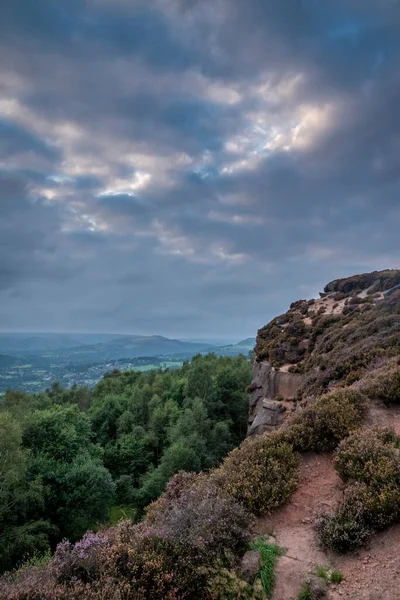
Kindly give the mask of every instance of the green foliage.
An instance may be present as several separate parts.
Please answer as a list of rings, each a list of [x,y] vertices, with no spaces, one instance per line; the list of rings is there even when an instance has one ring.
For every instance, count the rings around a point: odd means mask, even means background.
[[[22,431],[20,426],[9,413],[3,411],[0,415],[0,570],[3,571],[30,554],[47,550],[49,545],[49,535],[52,529],[48,522],[40,518],[40,514],[43,503],[43,487],[40,479],[29,479],[28,474],[29,454],[22,446]]]
[[[277,558],[282,554],[282,552],[278,545],[266,543],[262,537],[256,540],[251,546],[251,548],[259,551],[261,556],[261,560],[260,577],[263,590],[267,598],[272,598],[275,585],[275,570]]]
[[[67,405],[63,406],[55,405],[48,409],[33,411],[28,417],[25,424],[23,438],[24,446],[30,448],[34,455],[44,454],[57,461],[65,461],[69,462],[75,458],[81,450],[89,447],[92,435],[90,419],[74,405]]]
[[[350,432],[360,426],[365,410],[365,399],[359,391],[349,388],[339,388],[327,394],[323,395],[308,403],[305,408],[294,416],[285,428],[286,439],[292,444],[296,450],[321,452],[332,450],[337,447],[341,440],[348,436]]]
[[[330,579],[333,584],[340,584],[343,579],[343,574],[339,572],[335,571],[333,571],[330,576]]]
[[[320,565],[320,566],[317,567],[317,576],[321,578],[326,582],[329,583],[330,579],[329,570],[325,567]]]
[[[303,586],[301,591],[298,596],[298,600],[315,600],[314,595],[313,595],[311,590],[309,584],[305,583]]]
[[[246,439],[241,446],[230,453],[221,466],[213,475],[227,493],[241,502],[251,511],[255,513],[267,513],[288,501],[291,495],[295,491],[298,481],[298,468],[299,460],[297,455],[293,453],[292,446],[285,441],[279,432],[268,435],[258,436],[254,439]]]
[[[194,357],[192,361],[173,371],[125,372],[114,371],[106,374],[94,390],[76,387],[66,390],[56,383],[43,393],[27,395],[20,392],[8,392],[0,406],[0,539],[0,572],[13,566],[25,556],[44,552],[65,536],[74,542],[90,527],[98,529],[101,523],[118,520],[122,514],[139,516],[144,507],[161,495],[170,477],[179,470],[198,471],[214,467],[245,437],[248,404],[245,390],[251,379],[251,363],[242,356],[228,358],[211,355]]]

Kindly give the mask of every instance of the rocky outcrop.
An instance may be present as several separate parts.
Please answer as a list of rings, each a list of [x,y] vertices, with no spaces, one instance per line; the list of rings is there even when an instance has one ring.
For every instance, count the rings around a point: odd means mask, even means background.
[[[282,371],[275,369],[267,362],[256,362],[254,366],[254,376],[249,388],[250,394],[250,404],[248,430],[248,435],[262,434],[266,431],[272,431],[280,427],[286,418],[295,408],[295,401],[303,383],[303,376],[299,374]]]
[[[361,274],[332,281],[326,285],[320,299],[298,300],[292,303],[286,313],[278,316],[258,330],[255,349],[254,377],[250,387],[250,404],[248,428],[248,436],[278,429],[290,413],[296,408],[297,400],[311,398],[326,392],[333,386],[358,380],[362,369],[368,365],[360,365],[360,356],[390,356],[394,346],[400,346],[400,329],[396,329],[393,319],[400,311],[400,270],[385,270]],[[357,336],[352,334],[357,329]]]

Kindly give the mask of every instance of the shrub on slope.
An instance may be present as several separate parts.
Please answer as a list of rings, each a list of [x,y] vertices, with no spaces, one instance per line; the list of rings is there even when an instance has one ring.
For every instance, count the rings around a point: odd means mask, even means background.
[[[335,465],[339,473],[347,484],[341,499],[333,515],[323,515],[317,524],[318,534],[323,545],[339,552],[347,551],[362,545],[370,533],[384,528],[400,518],[400,438],[392,430],[373,428],[361,430],[352,434],[340,444],[336,456]]]
[[[379,398],[388,404],[400,402],[400,366],[399,359],[396,358],[389,361],[382,367],[374,371],[363,379],[361,386],[362,391],[371,398]]]
[[[220,467],[212,475],[216,482],[223,487],[226,493],[240,502],[251,511],[257,514],[269,512],[287,502],[297,486],[299,458],[293,451],[292,447],[279,432],[245,440],[240,447],[231,452]]]
[[[284,429],[284,434],[288,442],[292,444],[297,451],[314,451],[319,452],[333,450],[352,431],[360,426],[365,410],[365,398],[359,391],[349,388],[339,388],[329,393],[325,394],[310,402],[306,406],[301,412],[295,414]]]
[[[234,600],[261,600],[261,596],[220,562],[205,552],[200,555],[197,548],[191,543],[180,544],[165,532],[145,524],[133,525],[129,522],[121,522],[118,526],[97,534],[87,533],[82,540],[74,545],[64,541],[59,545],[51,562],[47,567],[27,570],[5,575],[0,581],[0,597],[10,600],[64,600],[73,598],[77,600],[100,600],[118,598],[129,600],[180,600],[198,598],[206,600],[221,600],[228,597]]]

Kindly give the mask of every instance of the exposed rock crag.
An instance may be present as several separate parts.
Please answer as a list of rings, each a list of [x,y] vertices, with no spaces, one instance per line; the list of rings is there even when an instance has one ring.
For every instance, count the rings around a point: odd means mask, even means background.
[[[319,299],[301,300],[292,303],[288,311],[272,320],[258,331],[255,350],[254,377],[249,389],[250,401],[248,435],[260,434],[279,428],[290,414],[297,409],[297,403],[328,391],[333,386],[340,384],[351,385],[363,377],[367,371],[376,367],[376,360],[387,360],[395,353],[394,348],[400,342],[397,324],[393,316],[397,311],[397,305],[400,301],[400,270],[385,270],[372,272],[336,280],[327,284]]]
[[[248,435],[259,434],[279,428],[282,424],[287,416],[293,411],[296,405],[294,403],[303,384],[303,376],[300,374],[285,372],[276,370],[267,361],[259,362],[256,361],[254,367],[254,377],[249,389],[251,393],[250,402]]]

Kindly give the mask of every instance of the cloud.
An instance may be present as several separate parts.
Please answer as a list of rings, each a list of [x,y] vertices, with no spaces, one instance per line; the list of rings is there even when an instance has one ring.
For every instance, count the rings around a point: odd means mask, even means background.
[[[314,0],[232,0],[156,0],[152,3],[103,0],[73,0],[66,5],[46,0],[5,0],[0,9],[0,291],[2,329],[127,331],[188,337],[213,334],[236,338],[247,337],[299,295],[318,291],[329,279],[365,269],[398,266],[400,122],[398,108],[400,78],[399,5],[389,0],[335,0],[328,5]]]

